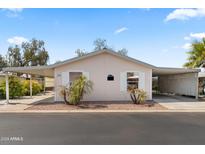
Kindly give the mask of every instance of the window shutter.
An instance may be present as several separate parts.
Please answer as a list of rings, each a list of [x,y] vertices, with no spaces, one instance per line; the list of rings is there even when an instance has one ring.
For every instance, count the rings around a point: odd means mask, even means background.
[[[62,85],[65,86],[69,86],[69,72],[62,72]]]
[[[139,74],[139,89],[145,90],[145,73],[141,72]]]
[[[121,72],[120,75],[120,91],[127,91],[127,73],[125,72]]]
[[[89,80],[90,80],[89,77],[89,72],[83,72],[83,75]]]

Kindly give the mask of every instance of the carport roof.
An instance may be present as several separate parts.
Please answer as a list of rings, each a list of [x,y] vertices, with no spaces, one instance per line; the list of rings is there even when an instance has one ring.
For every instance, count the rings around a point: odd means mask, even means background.
[[[153,69],[153,74],[154,76],[161,75],[172,75],[177,74],[192,73],[196,73],[200,72],[200,69],[194,69],[180,68],[176,68],[162,67],[157,67]]]
[[[12,72],[23,73],[27,74],[40,75],[48,77],[54,77],[54,69],[52,67],[48,66],[30,66],[26,67],[11,67],[3,68],[3,71],[6,72]]]

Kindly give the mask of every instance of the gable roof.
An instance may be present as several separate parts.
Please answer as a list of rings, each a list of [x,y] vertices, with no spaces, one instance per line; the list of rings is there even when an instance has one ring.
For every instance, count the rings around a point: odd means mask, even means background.
[[[99,50],[92,52],[91,52],[83,56],[79,57],[72,58],[58,63],[51,65],[49,66],[53,68],[54,68],[67,64],[74,62],[79,61],[83,59],[85,59],[93,56],[98,55],[102,53],[107,53],[118,57],[119,58],[126,60],[131,61],[137,64],[153,69],[157,67],[154,66],[149,64],[133,58],[126,56],[124,56],[110,49],[101,49],[103,50]]]
[[[196,72],[196,73],[201,71],[198,69],[179,68],[173,68],[161,67],[157,67],[133,58],[126,56],[124,56],[112,50],[108,49],[102,49],[104,50],[100,50],[92,52],[91,52],[83,56],[79,57],[72,58],[58,63],[46,66],[36,66],[18,67],[9,67],[3,68],[3,72],[15,72],[31,74],[43,75],[44,76],[53,77],[54,75],[54,68],[59,67],[63,65],[69,64],[73,62],[79,61],[102,53],[108,53],[112,55],[116,56],[122,59],[130,61],[148,68],[152,69],[153,76],[154,75],[159,75],[176,74],[191,73]]]

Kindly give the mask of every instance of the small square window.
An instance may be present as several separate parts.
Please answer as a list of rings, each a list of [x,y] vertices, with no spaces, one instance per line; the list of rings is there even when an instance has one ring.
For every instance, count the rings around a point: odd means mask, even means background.
[[[107,77],[107,81],[114,81],[114,76],[112,75],[108,75]]]

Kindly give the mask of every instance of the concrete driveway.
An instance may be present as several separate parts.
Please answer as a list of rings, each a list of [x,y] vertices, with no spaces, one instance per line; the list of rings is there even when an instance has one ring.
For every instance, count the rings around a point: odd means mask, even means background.
[[[157,95],[153,97],[154,101],[158,102],[161,105],[169,109],[178,110],[205,110],[205,101],[200,101],[193,98],[182,96],[173,96],[161,95]]]

